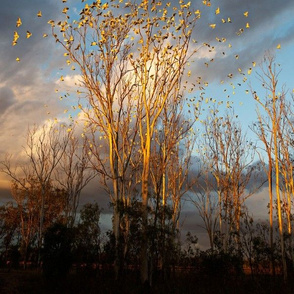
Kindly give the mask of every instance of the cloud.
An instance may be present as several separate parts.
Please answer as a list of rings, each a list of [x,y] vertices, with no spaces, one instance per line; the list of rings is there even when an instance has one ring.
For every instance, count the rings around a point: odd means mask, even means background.
[[[209,8],[202,5],[201,1],[193,3],[193,8],[202,10],[201,16],[193,32],[193,38],[197,40],[199,45],[204,43],[208,43],[215,47],[214,62],[209,64],[208,69],[203,65],[211,57],[196,54],[197,59],[194,65],[194,70],[201,73],[203,80],[208,80],[209,82],[227,79],[227,74],[232,73],[236,76],[239,67],[245,71],[251,67],[252,61],[260,62],[265,54],[265,51],[276,48],[277,44],[287,45],[294,40],[294,26],[292,13],[289,12],[294,10],[294,1],[287,1],[281,5],[278,1],[270,0],[266,0],[256,1],[252,0],[244,1],[238,0],[236,1],[224,0]],[[219,5],[221,13],[215,16],[215,9]],[[216,23],[216,28],[212,29],[209,25],[211,23]],[[218,42],[215,38],[226,40],[225,42]],[[248,11],[248,17],[243,16],[245,11]],[[243,29],[243,33],[238,35],[239,29]],[[246,29],[246,23],[249,23],[250,28]],[[239,59],[234,58],[238,53]],[[222,23],[223,18],[227,23]],[[230,17],[231,23],[227,22]]]
[[[3,88],[0,88],[0,118],[2,113],[3,114],[15,101],[15,97],[13,91],[9,88],[5,87],[1,87]]]
[[[28,125],[42,123],[50,117],[57,117],[63,112],[64,108],[57,98],[61,94],[55,94],[56,81],[61,75],[60,68],[65,67],[65,62],[62,56],[63,50],[55,42],[51,35],[51,28],[46,22],[50,19],[61,19],[61,1],[17,0],[1,0],[0,7],[0,111],[0,142],[0,154],[1,158],[6,152],[15,153],[21,150]],[[282,5],[278,0],[234,0],[212,1],[212,5],[220,5],[221,14],[215,15],[215,7],[207,8],[200,1],[192,1],[193,9],[201,9],[202,15],[193,32],[193,38],[197,40],[197,46],[201,46],[204,42],[216,47],[212,53],[205,46],[195,56],[196,61],[191,66],[191,71],[195,71],[197,76],[202,76],[202,80],[217,81],[227,78],[228,73],[233,73],[236,77],[238,66],[244,70],[251,66],[252,60],[257,62],[263,58],[265,50],[275,48],[278,43],[284,46],[294,41],[294,30],[293,17],[294,1],[284,1]],[[82,193],[81,204],[95,199],[105,209],[105,213],[109,213],[109,198],[103,190],[99,188],[99,182],[95,179]],[[267,189],[262,189],[259,193],[248,199],[248,204],[258,219],[266,215]],[[196,212],[185,205],[181,219],[185,224],[185,230],[199,231],[200,222]],[[9,186],[1,174],[0,187],[7,187],[0,190],[0,199],[8,199],[9,191]],[[64,73],[66,87],[72,87],[79,79],[78,74],[70,77]],[[20,36],[17,46],[12,47],[13,33],[16,29]],[[21,17],[23,23],[21,27],[15,28],[17,17]],[[26,31],[30,31],[32,35],[31,39],[26,39]],[[44,16],[39,19],[36,15],[40,9]],[[225,38],[226,42],[218,42],[216,38]],[[240,36],[236,34],[242,27],[244,31]],[[212,23],[216,24],[215,30],[208,26]],[[204,63],[214,59],[207,68]],[[250,12],[247,18],[242,14],[246,11]],[[48,34],[49,38],[42,38],[44,33]],[[247,21],[250,25],[250,29],[245,28]],[[20,63],[15,62],[16,57],[20,58]],[[226,23],[222,24],[222,18],[226,19]],[[237,53],[240,57],[237,61],[235,57]],[[80,9],[75,9],[76,16]],[[228,16],[232,22],[228,22]],[[177,0],[173,1],[178,4]]]

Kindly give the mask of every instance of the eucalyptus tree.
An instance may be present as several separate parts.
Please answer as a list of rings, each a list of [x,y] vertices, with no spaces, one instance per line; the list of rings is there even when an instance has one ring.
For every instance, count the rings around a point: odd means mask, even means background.
[[[286,257],[284,239],[284,227],[283,212],[281,192],[281,176],[282,168],[280,162],[280,143],[285,139],[280,136],[282,133],[282,128],[283,117],[286,111],[285,106],[285,92],[279,92],[277,87],[278,85],[278,78],[280,70],[274,60],[274,57],[270,55],[265,55],[264,62],[261,67],[261,71],[258,75],[260,81],[265,91],[265,95],[263,99],[259,96],[257,92],[252,90],[252,94],[258,106],[257,110],[258,116],[258,135],[265,147],[271,168],[273,168],[275,172],[275,192],[277,204],[277,209],[279,234],[281,245],[281,251],[283,272],[284,280],[287,280],[287,272]],[[270,193],[270,216],[271,228],[272,226],[272,206],[273,202],[272,197],[274,196]],[[265,112],[264,116],[260,115],[260,109]],[[271,171],[269,170],[268,176],[271,177]],[[264,134],[269,131],[268,135]],[[270,183],[270,190],[271,188],[271,182]]]
[[[116,241],[116,270],[117,276],[120,267],[119,260],[119,248],[121,213],[121,205],[128,196],[125,192],[125,183],[136,143],[139,148],[142,158],[140,177],[142,204],[142,218],[141,277],[142,283],[148,280],[147,232],[148,220],[149,183],[152,142],[159,118],[166,104],[172,99],[181,99],[181,85],[183,73],[189,59],[196,51],[188,51],[193,28],[198,15],[189,10],[190,2],[186,4],[182,2],[175,7],[170,7],[172,3],[166,3],[144,0],[137,3],[117,1],[101,3],[99,0],[91,5],[85,4],[79,19],[71,22],[67,16],[64,21],[50,22],[53,28],[53,34],[57,42],[61,44],[65,50],[65,56],[79,67],[81,74],[81,82],[89,107],[81,106],[92,133],[101,136],[101,144],[89,142],[90,147],[96,160],[94,165],[103,178],[114,207],[113,228]],[[101,145],[105,147],[104,152],[102,148],[96,148]]]
[[[226,253],[228,247],[230,234],[234,233],[237,247],[240,251],[240,224],[243,206],[247,198],[251,196],[255,192],[248,189],[248,184],[252,177],[254,170],[252,165],[254,157],[254,147],[250,141],[246,138],[240,124],[236,120],[233,113],[228,113],[224,116],[220,117],[216,110],[204,122],[205,128],[204,141],[205,157],[210,170],[215,180],[218,198],[219,220],[219,231],[224,235],[223,244],[223,248]]]

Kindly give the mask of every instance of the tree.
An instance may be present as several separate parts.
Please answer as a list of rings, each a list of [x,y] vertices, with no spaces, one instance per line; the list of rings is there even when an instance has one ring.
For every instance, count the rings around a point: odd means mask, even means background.
[[[66,225],[57,222],[52,224],[45,232],[44,237],[44,247],[42,251],[43,259],[43,271],[44,275],[48,278],[55,277],[64,278],[69,271],[72,263],[72,254],[73,236],[72,229],[66,227]]]
[[[95,167],[102,176],[114,207],[113,228],[116,241],[116,260],[115,265],[117,278],[121,265],[119,259],[121,211],[122,204],[128,196],[124,194],[127,174],[137,137],[142,157],[142,168],[140,179],[142,203],[142,224],[141,269],[141,279],[143,283],[148,281],[148,256],[147,252],[148,236],[147,231],[148,219],[149,182],[152,141],[159,118],[165,106],[171,99],[181,101],[181,84],[185,68],[189,59],[196,51],[189,51],[191,34],[197,18],[189,9],[190,3],[180,5],[171,12],[168,4],[164,5],[160,2],[150,2],[145,0],[138,3],[125,3],[125,14],[121,13],[121,4],[116,2],[106,3],[95,2],[91,5],[86,4],[78,21],[69,22],[68,18],[56,24],[60,30],[61,34],[56,33],[55,23],[51,22],[55,39],[63,46],[69,59],[80,67],[82,83],[90,108],[83,107],[85,115],[89,122],[91,130],[103,139],[101,144],[107,147],[104,154],[94,140],[89,144],[96,159]]]
[[[275,171],[275,188],[277,204],[277,209],[279,229],[279,233],[281,245],[281,251],[284,280],[287,280],[287,270],[284,239],[284,229],[282,213],[282,201],[280,187],[281,172],[280,159],[280,148],[279,139],[283,141],[283,138],[279,138],[279,134],[281,134],[282,126],[282,117],[285,109],[284,98],[285,92],[278,93],[277,87],[278,83],[278,77],[280,72],[277,68],[277,66],[274,62],[274,57],[267,55],[264,59],[264,65],[261,69],[261,73],[258,76],[262,85],[266,92],[265,98],[261,100],[255,91],[251,91],[255,100],[261,108],[266,113],[266,117],[264,118],[258,115],[259,121],[259,136],[264,144],[267,152],[270,164],[273,163],[273,167]],[[264,126],[267,126],[267,128],[270,133],[270,142],[266,139]],[[270,199],[270,212],[272,208],[272,199]],[[271,178],[271,166],[268,175]],[[273,217],[271,213],[269,217]],[[270,190],[271,188],[271,181],[270,184]],[[272,155],[274,159],[271,159]]]
[[[9,202],[4,205],[0,207],[0,244],[1,260],[3,261],[7,261],[8,259],[8,255],[10,246],[14,244],[14,241],[19,232],[20,228],[19,227],[19,220],[18,209],[14,205],[12,202]]]
[[[216,233],[219,229],[218,225],[219,211],[219,206],[220,204],[217,196],[217,192],[211,171],[207,168],[203,167],[201,171],[201,174],[199,179],[196,183],[193,188],[193,195],[190,199],[196,208],[204,224],[204,227],[208,235],[210,247],[212,252],[214,251],[214,241]]]
[[[28,259],[28,251],[30,247],[34,247],[36,239],[38,241],[39,226],[40,220],[40,214],[42,202],[44,206],[43,226],[45,231],[54,222],[63,220],[63,215],[66,204],[66,194],[64,190],[53,187],[51,183],[47,183],[45,190],[45,194],[41,194],[43,193],[41,184],[35,178],[22,179],[23,185],[21,185],[15,181],[12,183],[11,194],[16,203],[16,207],[18,214],[18,221],[20,229],[21,242],[20,247],[24,263],[24,267],[26,267],[26,263]]]
[[[80,211],[80,221],[76,228],[75,240],[77,255],[81,255],[81,261],[89,263],[97,262],[99,257],[101,242],[99,221],[100,219],[100,215],[101,211],[97,203],[89,203],[84,205]]]
[[[204,141],[205,157],[211,171],[216,181],[216,185],[218,197],[219,217],[219,226],[220,232],[224,235],[223,244],[224,251],[227,252],[230,235],[234,234],[237,248],[240,252],[240,224],[242,212],[242,208],[246,199],[252,195],[256,189],[247,191],[247,186],[251,178],[254,168],[252,165],[254,154],[252,143],[248,141],[242,131],[240,124],[233,119],[234,115],[228,113],[223,117],[217,117],[217,110],[214,110],[211,117],[208,117],[204,123],[205,127]]]
[[[116,279],[121,269],[120,248],[120,231],[122,206],[129,195],[125,195],[125,184],[129,175],[128,170],[137,132],[137,124],[133,112],[137,107],[138,102],[134,98],[134,90],[136,86],[130,73],[129,62],[132,47],[132,43],[128,38],[133,26],[131,13],[125,15],[117,14],[108,8],[108,3],[104,5],[99,2],[95,2],[91,5],[86,5],[82,11],[80,19],[69,24],[67,19],[58,25],[63,36],[59,37],[53,28],[53,34],[57,40],[63,47],[72,62],[79,66],[82,82],[89,108],[80,105],[87,121],[90,131],[88,148],[93,156],[91,162],[101,177],[101,181],[109,195],[114,209],[113,220],[113,230],[116,242],[115,250],[116,254],[115,263]],[[112,7],[115,11],[119,11],[119,6],[116,10],[113,2]]]
[[[65,215],[65,221],[68,227],[73,227],[75,223],[76,219],[77,210],[79,206],[79,202],[81,193],[84,188],[97,174],[92,168],[90,164],[91,160],[91,155],[88,154],[88,143],[87,139],[83,134],[83,137],[79,139],[74,133],[75,131],[73,127],[69,132],[68,137],[68,143],[60,161],[55,170],[55,180],[66,193],[67,194],[66,205],[64,209]]]
[[[26,137],[26,145],[24,149],[25,157],[25,163],[13,167],[12,162],[12,156],[7,155],[4,161],[1,162],[1,171],[5,173],[13,180],[17,187],[21,187],[23,189],[22,193],[26,193],[29,195],[28,189],[35,180],[40,189],[39,200],[40,198],[39,213],[39,219],[38,237],[39,263],[41,258],[40,251],[43,238],[45,214],[45,204],[47,192],[47,188],[51,186],[52,176],[65,151],[69,138],[64,127],[51,124],[37,128],[35,125],[33,128],[29,128]],[[24,196],[23,199],[27,199]]]

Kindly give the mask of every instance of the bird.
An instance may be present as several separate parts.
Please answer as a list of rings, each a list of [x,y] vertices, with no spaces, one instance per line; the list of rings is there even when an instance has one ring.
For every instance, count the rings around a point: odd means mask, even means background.
[[[32,33],[28,31],[27,30],[26,37],[27,39],[31,37],[32,35]]]
[[[22,25],[22,22],[20,17],[19,16],[16,23],[16,27],[18,27]]]

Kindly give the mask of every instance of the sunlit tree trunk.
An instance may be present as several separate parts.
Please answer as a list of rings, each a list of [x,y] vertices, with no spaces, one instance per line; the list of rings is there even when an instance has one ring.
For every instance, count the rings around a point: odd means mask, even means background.
[[[265,64],[266,68],[262,68],[262,73],[258,75],[264,87],[268,92],[266,98],[262,102],[254,91],[253,94],[255,99],[261,107],[265,110],[270,121],[268,125],[270,127],[269,131],[271,132],[272,140],[271,152],[272,152],[274,158],[275,176],[275,188],[277,203],[277,210],[278,220],[279,234],[281,245],[281,251],[283,272],[283,276],[285,281],[287,280],[287,271],[286,258],[284,238],[283,217],[282,212],[282,202],[280,191],[280,174],[281,170],[280,165],[280,156],[279,151],[280,147],[279,140],[279,133],[282,127],[281,122],[282,124],[281,118],[283,111],[284,106],[281,99],[284,94],[277,94],[277,88],[278,78],[279,72],[276,71],[276,66],[274,63],[274,58],[271,56],[265,56]],[[264,123],[264,119],[260,122]]]

